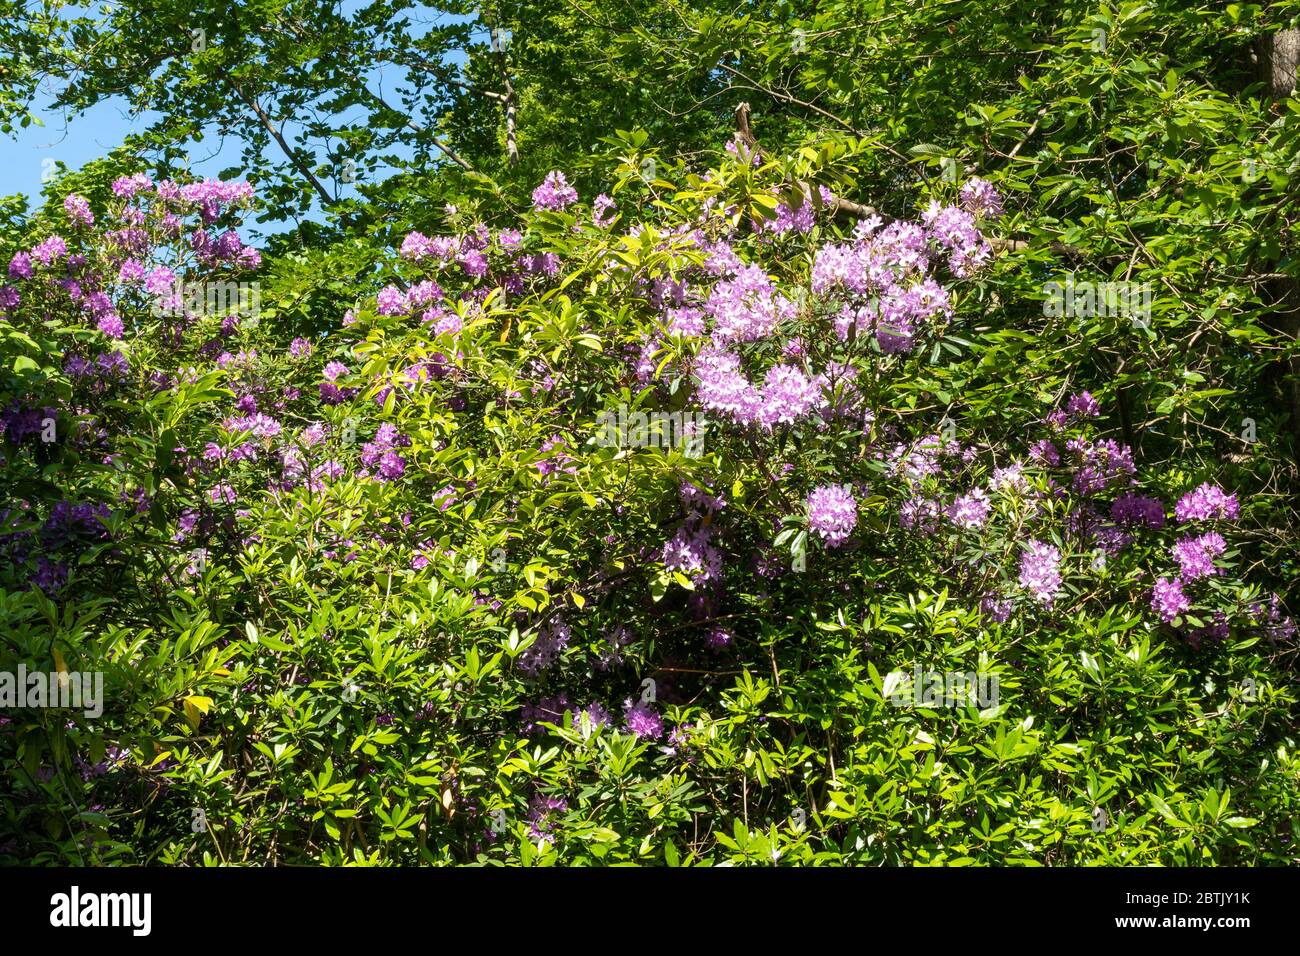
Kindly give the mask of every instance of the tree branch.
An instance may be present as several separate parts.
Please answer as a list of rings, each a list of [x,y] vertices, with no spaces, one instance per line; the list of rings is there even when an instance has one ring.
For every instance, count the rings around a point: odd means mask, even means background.
[[[505,91],[504,101],[506,124],[506,146],[509,166],[515,166],[519,160],[516,125],[516,96],[509,75],[504,48],[500,39],[500,29],[494,21],[490,29],[492,47],[497,59],[501,82]]]
[[[238,82],[221,71],[219,75],[223,76],[231,86],[240,100],[252,110],[268,133],[273,137],[295,168],[315,189],[324,204],[329,205],[333,203],[334,199],[284,138],[282,134],[274,125],[269,116],[256,100],[246,94]]]

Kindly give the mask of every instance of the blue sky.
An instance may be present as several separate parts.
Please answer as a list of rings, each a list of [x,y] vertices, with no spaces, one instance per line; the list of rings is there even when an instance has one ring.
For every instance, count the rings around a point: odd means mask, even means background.
[[[0,183],[0,195],[25,194],[33,207],[39,205],[43,183],[57,174],[59,162],[73,170],[121,145],[130,133],[144,131],[158,116],[147,113],[132,117],[125,99],[119,98],[101,103],[81,114],[67,115],[53,107],[55,89],[43,89],[31,106],[31,112],[43,125],[33,123],[9,136],[0,135],[0,168],[5,171]],[[242,143],[238,139],[211,139],[189,145],[190,172],[197,176],[217,176],[222,170],[240,165]],[[368,86],[391,97],[396,76],[386,77],[377,71],[365,79]],[[358,0],[344,0],[343,11],[351,13],[366,5]],[[391,151],[403,160],[410,155],[399,148]],[[413,22],[411,32],[418,36],[423,31]],[[346,118],[364,117],[364,111],[358,110]],[[355,192],[355,187],[344,187],[344,196]],[[448,57],[449,62],[456,62],[464,57]],[[320,216],[318,210],[313,210],[313,218]]]
[[[0,169],[4,169],[3,194],[23,193],[34,206],[38,204],[45,177],[54,176],[58,162],[73,170],[121,145],[128,133],[144,131],[153,117],[146,115],[133,119],[128,115],[125,101],[101,103],[79,116],[67,117],[52,107],[52,98],[47,91],[38,97],[31,111],[44,125],[40,127],[34,123],[10,136],[0,136]],[[204,142],[191,152],[192,168],[197,175],[215,175],[221,168],[238,162],[238,143],[227,142],[224,149],[214,156],[212,147]]]

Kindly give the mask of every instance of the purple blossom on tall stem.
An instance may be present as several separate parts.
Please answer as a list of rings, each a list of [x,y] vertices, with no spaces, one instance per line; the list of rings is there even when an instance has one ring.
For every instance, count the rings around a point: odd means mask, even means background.
[[[592,220],[594,225],[601,227],[609,225],[612,220],[612,213],[616,207],[615,200],[602,192],[593,202],[592,211]]]
[[[17,252],[11,259],[8,268],[8,274],[10,278],[18,280],[30,279],[33,273],[31,256],[25,252]]]
[[[980,600],[980,610],[996,623],[1004,623],[1010,618],[1014,605],[1010,600],[1000,598],[995,595],[986,595]]]
[[[713,527],[694,521],[687,521],[662,548],[661,559],[666,570],[685,573],[699,583],[717,580],[722,574],[722,554],[712,543]]]
[[[65,240],[61,236],[53,235],[40,243],[32,249],[31,256],[43,265],[48,267],[56,260],[67,256],[68,250]]]
[[[536,840],[541,840],[551,835],[554,824],[554,818],[568,809],[567,801],[561,798],[544,795],[539,793],[531,801],[528,815],[530,836]]]
[[[381,315],[401,315],[407,311],[407,304],[406,295],[397,287],[393,285],[388,285],[378,293],[376,300],[377,306],[377,312]]]
[[[972,177],[960,189],[960,199],[962,207],[973,216],[997,220],[1004,214],[1002,199],[990,182],[978,177]]]
[[[774,365],[768,370],[760,396],[758,418],[761,423],[769,427],[781,424],[790,424],[805,416],[821,402],[821,388],[798,368],[790,365]]]
[[[417,231],[413,231],[405,236],[401,244],[399,254],[401,258],[413,261],[418,261],[431,255],[433,250],[432,239]]]
[[[734,638],[730,631],[723,627],[719,626],[713,626],[706,631],[706,643],[711,649],[719,650],[728,646],[734,642]]]

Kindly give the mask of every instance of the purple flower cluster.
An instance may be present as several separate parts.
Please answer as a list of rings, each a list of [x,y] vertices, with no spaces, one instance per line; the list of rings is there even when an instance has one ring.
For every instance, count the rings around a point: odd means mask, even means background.
[[[983,526],[990,514],[991,508],[987,495],[982,488],[974,488],[967,494],[956,499],[945,511],[950,521],[962,528],[969,530],[977,530]]]
[[[992,248],[977,227],[974,215],[966,209],[956,206],[943,206],[934,201],[921,217],[934,241],[949,253],[949,269],[956,277],[968,277],[981,269],[992,257]]]
[[[390,423],[384,423],[379,426],[374,441],[364,444],[360,458],[365,467],[377,467],[377,478],[382,481],[393,481],[402,477],[406,467],[406,460],[397,452],[396,448],[409,446],[411,442],[408,436],[400,434],[397,428]]]
[[[75,226],[89,226],[93,224],[94,218],[89,202],[86,198],[78,194],[72,193],[65,197],[63,207],[70,222]]]
[[[1005,213],[1001,198],[992,184],[979,177],[972,177],[960,189],[960,199],[962,207],[972,215],[978,218],[998,219]]]
[[[1074,418],[1094,418],[1100,414],[1100,408],[1098,403],[1087,390],[1074,395],[1069,399],[1066,410],[1068,415]]]
[[[1239,515],[1239,505],[1235,494],[1226,494],[1219,486],[1209,483],[1205,483],[1183,496],[1175,505],[1175,517],[1181,523],[1218,519],[1235,520]]]
[[[704,306],[704,310],[714,323],[713,338],[719,344],[753,341],[773,335],[784,318],[793,318],[796,310],[792,302],[776,293],[776,287],[761,266],[749,265],[741,268],[734,278],[720,281],[713,288]]]
[[[522,672],[531,677],[552,666],[558,661],[561,652],[567,647],[572,635],[571,627],[561,618],[556,617],[544,625],[535,637],[533,643],[518,656],[517,665]]]
[[[851,534],[857,524],[857,502],[850,485],[822,485],[813,490],[808,496],[806,503],[809,529],[832,548],[839,547]]]
[[[1227,548],[1226,542],[1219,533],[1209,532],[1198,536],[1181,539],[1173,546],[1173,556],[1180,566],[1180,576],[1183,581],[1188,582],[1201,578],[1222,573],[1213,560],[1224,553]]]
[[[642,701],[633,702],[629,699],[624,706],[625,721],[628,731],[638,737],[653,739],[658,739],[663,735],[664,727],[662,717],[654,711],[650,705]]]
[[[1060,570],[1061,555],[1059,549],[1047,543],[1034,539],[1027,543],[1020,562],[1019,582],[1034,598],[1047,607],[1051,607],[1061,588],[1062,578]]]
[[[544,179],[542,183],[533,190],[532,197],[534,209],[559,211],[566,208],[578,199],[576,190],[569,185],[563,171],[551,171]]]
[[[701,584],[720,579],[722,570],[722,554],[712,542],[713,527],[691,518],[684,523],[670,540],[663,545],[661,559],[667,571],[683,573]]]
[[[535,840],[542,840],[551,835],[554,824],[554,818],[568,809],[567,801],[561,798],[548,796],[539,793],[535,795],[531,802],[528,816],[530,837]]]
[[[1093,494],[1130,479],[1137,473],[1130,447],[1107,439],[1094,442],[1079,437],[1066,442],[1066,450],[1077,457],[1079,464],[1073,478],[1072,487],[1077,494],[1084,495]]]
[[[1125,493],[1116,499],[1112,504],[1110,511],[1111,518],[1122,525],[1133,526],[1143,525],[1158,531],[1165,523],[1165,505],[1158,499],[1133,493]]]
[[[1152,592],[1151,606],[1165,623],[1173,622],[1177,617],[1190,609],[1191,603],[1184,591],[1182,581],[1177,578],[1162,577],[1157,580]]]

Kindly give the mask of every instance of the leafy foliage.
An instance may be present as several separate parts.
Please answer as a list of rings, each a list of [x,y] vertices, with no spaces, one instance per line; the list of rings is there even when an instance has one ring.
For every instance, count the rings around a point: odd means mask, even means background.
[[[7,205],[0,227],[0,414],[0,673],[104,674],[103,713],[18,707],[0,717],[0,859],[35,863],[608,864],[1295,864],[1295,654],[1296,331],[1284,311],[1294,281],[1296,104],[1254,80],[1250,41],[1295,21],[1296,5],[767,4],[585,3],[466,7],[270,3],[203,13],[177,2],[9,21],[17,55],[0,76],[0,108],[16,123],[36,79],[62,76],[73,109],[119,94],[122,69],[144,78],[128,95],[161,117],[145,138],[48,186],[42,209]],[[242,171],[259,189],[188,180],[177,170],[181,143],[214,130],[248,136]],[[928,673],[991,677],[996,699],[939,700],[917,687]],[[253,251],[236,230],[245,215],[295,227]],[[368,79],[396,65],[400,103],[376,101]],[[343,161],[363,171],[355,192],[334,181]]]

